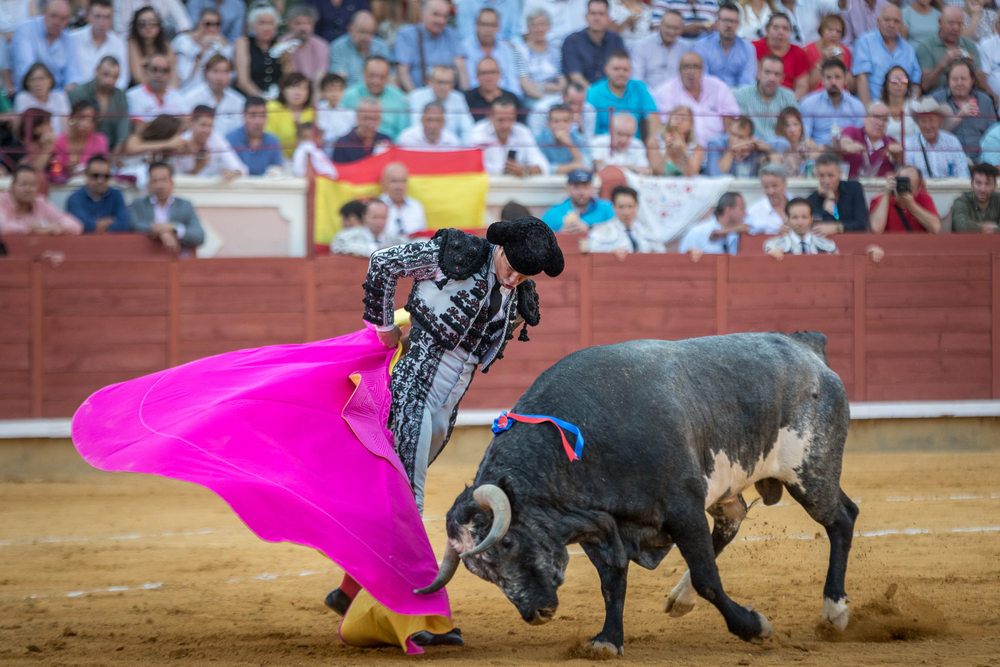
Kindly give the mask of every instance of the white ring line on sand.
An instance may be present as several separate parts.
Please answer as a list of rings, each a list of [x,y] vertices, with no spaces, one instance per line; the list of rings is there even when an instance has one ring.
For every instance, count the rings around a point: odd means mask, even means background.
[[[149,534],[137,533],[129,533],[107,536],[75,536],[27,538],[7,540],[0,540],[0,547],[7,546],[29,546],[42,544],[82,542],[112,540],[130,540],[152,538],[196,536],[201,535],[221,533],[235,533],[237,529],[216,529],[207,528],[202,529],[179,531],[170,531],[162,533]]]

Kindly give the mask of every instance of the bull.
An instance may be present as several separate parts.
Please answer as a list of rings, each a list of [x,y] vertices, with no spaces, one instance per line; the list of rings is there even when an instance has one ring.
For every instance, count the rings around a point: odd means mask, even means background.
[[[493,437],[473,483],[460,494],[447,514],[448,546],[435,582],[417,593],[436,592],[452,578],[460,562],[480,578],[498,585],[527,623],[542,624],[553,619],[569,558],[567,546],[578,542],[599,573],[606,614],[603,629],[588,643],[600,651],[624,654],[623,614],[629,562],[654,570],[675,544],[689,567],[666,601],[664,611],[675,617],[691,612],[699,595],[719,610],[732,634],[757,644],[771,635],[773,628],[762,613],[736,603],[724,592],[715,559],[734,538],[748,509],[742,493],[753,484],[767,506],[779,502],[784,488],[829,535],[830,559],[823,595],[822,618],[843,631],[850,617],[844,579],[858,509],[840,487],[842,457],[849,424],[849,403],[843,383],[829,367],[824,334],[742,333],[678,341],[642,340],[584,349],[565,357],[543,373],[512,408],[515,413],[555,416],[579,426],[587,442],[580,461],[568,461],[555,426],[520,424]]]

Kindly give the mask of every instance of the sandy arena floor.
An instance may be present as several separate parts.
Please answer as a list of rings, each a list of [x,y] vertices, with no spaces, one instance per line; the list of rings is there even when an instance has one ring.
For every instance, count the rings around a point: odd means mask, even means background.
[[[254,537],[213,493],[180,482],[113,473],[72,484],[0,484],[0,662],[4,665],[380,665],[412,662],[397,649],[362,650],[341,646],[336,633],[337,618],[322,605],[322,597],[339,582],[340,572],[320,554],[297,545],[265,543]],[[1000,458],[995,454],[886,454],[847,456],[843,487],[862,509],[848,573],[848,592],[853,598],[851,627],[833,642],[817,629],[829,542],[796,504],[754,509],[736,541],[719,559],[723,582],[735,601],[753,604],[772,621],[776,638],[759,647],[744,643],[727,633],[720,615],[704,601],[686,618],[672,619],[661,612],[664,597],[685,569],[676,549],[654,573],[633,566],[626,612],[625,661],[636,664],[698,665],[1000,665]],[[576,660],[580,643],[601,630],[603,607],[596,572],[574,545],[556,621],[541,627],[526,626],[498,589],[462,570],[449,588],[455,618],[469,645],[463,649],[431,649],[422,660],[447,661],[447,665],[528,665]],[[436,548],[443,547],[443,515],[463,485],[472,478],[475,467],[444,461],[431,470],[428,527]]]

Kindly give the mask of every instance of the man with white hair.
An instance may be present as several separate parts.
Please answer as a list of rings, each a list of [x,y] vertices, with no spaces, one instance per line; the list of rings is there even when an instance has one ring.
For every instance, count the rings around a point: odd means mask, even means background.
[[[859,98],[865,107],[882,96],[882,85],[886,75],[891,68],[897,66],[902,67],[909,76],[911,93],[918,93],[921,71],[914,48],[901,37],[902,15],[898,8],[890,5],[883,8],[878,23],[878,29],[859,36],[855,43],[852,68]]]
[[[887,106],[880,101],[871,103],[862,127],[846,127],[841,133],[840,150],[844,160],[850,165],[849,178],[854,179],[860,177],[884,176],[890,174],[902,162],[903,154],[902,146],[892,137],[887,136],[886,132],[890,112]]]
[[[464,90],[469,88],[464,57],[458,33],[447,24],[450,16],[451,6],[446,0],[424,0],[421,13],[421,21],[414,25],[406,25],[400,28],[397,35],[392,58],[397,64],[397,76],[401,88],[408,92],[423,85],[434,65],[442,64],[453,68],[457,73],[460,89]]]
[[[963,178],[968,179],[970,175],[967,157],[960,142],[953,134],[941,130],[943,119],[952,115],[950,108],[929,97],[925,97],[913,112],[916,117],[920,133],[915,136],[905,135],[905,164],[916,166],[927,179],[950,178]]]
[[[610,134],[597,135],[592,146],[592,157],[595,170],[599,171],[606,166],[614,166],[643,175],[651,174],[645,145],[635,136],[638,126],[638,121],[633,115],[625,113],[614,116]]]
[[[380,199],[388,206],[388,217],[386,225],[386,232],[391,235],[402,236],[409,236],[427,229],[427,222],[424,208],[420,201],[407,196],[408,182],[408,169],[403,163],[395,162],[386,165],[382,172],[380,182],[382,193]]]
[[[773,163],[764,166],[758,171],[764,196],[746,209],[745,221],[749,226],[749,234],[754,235],[760,234],[771,235],[779,234],[787,219],[786,206],[792,195],[787,191],[787,173],[782,165]]]
[[[75,57],[76,47],[75,42],[66,28],[71,18],[71,9],[67,0],[50,0],[42,15],[30,19],[18,26],[11,43],[10,52],[15,87],[20,90],[27,71],[34,63],[42,63],[49,69],[55,80],[55,90],[69,90],[82,80]]]
[[[524,35],[528,33],[528,17],[535,9],[544,9],[550,20],[550,28],[546,38],[547,43],[555,48],[560,49],[567,36],[586,27],[587,0],[525,0],[521,14],[521,21],[519,34]]]
[[[962,9],[954,6],[945,5],[939,18],[939,30],[937,34],[927,39],[919,45],[916,55],[921,70],[920,85],[924,92],[929,94],[941,90],[946,84],[945,74],[952,62],[959,59],[965,60],[973,66],[975,71],[980,73],[980,82],[983,87],[987,86],[986,78],[981,73],[981,65],[978,47],[975,42],[962,35],[965,15]]]
[[[428,85],[414,90],[408,94],[411,126],[417,126],[429,103],[435,102],[442,106],[444,113],[445,129],[462,141],[466,141],[470,137],[474,123],[465,95],[455,90],[455,75],[452,68],[442,65],[432,67]]]
[[[290,56],[290,71],[299,72],[315,83],[327,70],[330,59],[330,46],[328,42],[314,34],[315,27],[319,17],[318,10],[306,3],[297,3],[286,12],[285,21],[289,31],[278,41],[283,42],[297,41],[299,45],[292,50]]]
[[[446,150],[459,148],[463,145],[459,138],[446,127],[445,108],[440,102],[433,101],[426,104],[418,123],[413,123],[397,137],[396,144],[402,148],[428,150]]]
[[[470,144],[483,149],[484,170],[491,175],[505,174],[523,177],[530,175],[549,174],[550,166],[530,130],[523,124],[516,122],[516,105],[512,100],[501,97],[494,100],[491,106],[489,116],[476,124],[471,136]]]
[[[116,87],[124,91],[128,88],[130,77],[128,67],[128,49],[125,39],[111,30],[113,19],[112,0],[91,0],[86,14],[87,25],[75,30],[70,33],[75,46],[74,55],[76,61],[77,77],[72,83],[83,84],[93,79],[99,64],[105,56],[113,56],[121,65]]]
[[[652,94],[660,112],[660,123],[667,123],[669,111],[680,105],[687,106],[691,109],[694,117],[694,129],[699,145],[705,146],[714,139],[724,134],[740,114],[740,108],[731,89],[720,79],[705,73],[702,57],[698,53],[690,52],[682,56],[680,62],[680,76],[664,84]]]

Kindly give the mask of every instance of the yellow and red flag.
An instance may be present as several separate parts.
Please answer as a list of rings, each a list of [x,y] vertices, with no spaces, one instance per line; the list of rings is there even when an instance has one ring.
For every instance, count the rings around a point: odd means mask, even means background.
[[[316,244],[328,246],[340,228],[339,210],[347,201],[379,196],[381,192],[379,180],[385,166],[393,162],[402,162],[409,169],[408,195],[421,202],[425,210],[429,229],[449,228],[471,229],[483,227],[489,181],[483,167],[481,150],[475,149],[443,152],[413,151],[393,147],[384,153],[347,164],[337,164],[338,180],[317,174],[315,183],[314,236]]]

